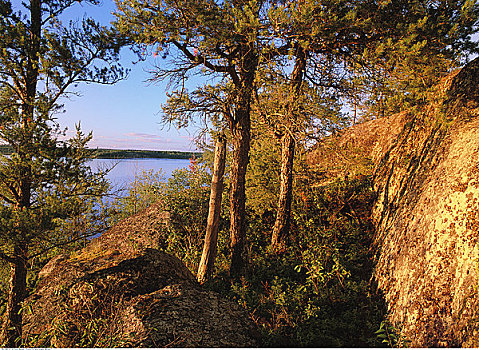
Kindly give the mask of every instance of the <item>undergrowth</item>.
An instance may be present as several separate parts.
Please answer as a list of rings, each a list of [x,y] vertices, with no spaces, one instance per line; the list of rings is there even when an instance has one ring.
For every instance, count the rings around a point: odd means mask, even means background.
[[[274,211],[264,211],[260,214],[248,207],[248,244],[249,266],[244,276],[239,280],[231,280],[228,275],[229,259],[230,254],[228,232],[228,204],[225,197],[221,218],[215,275],[203,286],[234,301],[246,309],[260,331],[260,347],[360,347],[383,346],[384,334],[391,336],[390,328],[385,329],[390,333],[378,332],[385,315],[384,303],[371,281],[373,262],[373,253],[371,245],[373,231],[370,219],[370,212],[374,197],[369,176],[360,176],[349,179],[342,179],[321,187],[303,186],[293,205],[293,223],[287,250],[281,254],[270,252],[269,245],[274,219]],[[209,174],[193,163],[190,169],[179,170],[167,181],[159,181],[159,176],[147,173],[142,182],[136,182],[128,195],[114,205],[119,219],[126,212],[136,211],[152,201],[160,201],[172,218],[165,229],[166,238],[159,248],[179,256],[195,275],[201,253],[203,235],[205,231],[209,190]],[[79,320],[75,327],[78,333],[77,346],[112,345],[102,341],[102,335],[107,328],[104,315],[93,315],[90,323]]]
[[[215,274],[204,286],[236,302],[247,310],[260,331],[262,347],[360,347],[384,346],[376,333],[385,317],[384,303],[371,282],[373,259],[371,247],[373,230],[370,220],[370,212],[374,197],[370,176],[358,176],[353,178],[338,180],[325,186],[315,187],[307,184],[303,186],[293,205],[293,224],[287,251],[280,254],[269,251],[270,236],[274,222],[274,211],[262,211],[259,215],[250,206],[247,214],[249,267],[241,280],[233,281],[228,276],[229,258],[228,203],[225,192],[218,241],[218,251]],[[195,275],[201,253],[206,221],[209,190],[209,179],[207,173],[193,163],[190,169],[176,171],[168,181],[147,192],[154,193],[171,215],[171,219],[165,233],[167,238],[161,248],[180,257]],[[128,204],[128,198],[122,204]]]
[[[382,346],[376,333],[384,317],[385,311],[384,303],[371,282],[373,253],[371,249],[372,229],[369,215],[374,196],[369,177],[359,177],[351,180],[339,180],[325,187],[313,188],[296,203],[294,213],[294,223],[288,249],[285,253],[277,254],[268,251],[269,234],[271,230],[271,223],[261,217],[250,218],[250,268],[240,281],[230,282],[225,269],[219,270],[216,277],[206,286],[233,299],[247,310],[261,331],[262,346],[273,347],[358,347]]]

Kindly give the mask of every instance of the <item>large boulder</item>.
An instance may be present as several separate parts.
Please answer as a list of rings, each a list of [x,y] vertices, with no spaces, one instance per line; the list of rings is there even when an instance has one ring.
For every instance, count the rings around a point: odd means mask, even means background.
[[[479,214],[479,58],[454,75],[450,76],[438,89],[436,102],[407,113],[399,134],[389,136],[390,146],[376,169],[374,182],[378,197],[373,214],[377,227],[376,240],[379,248],[375,276],[388,304],[390,320],[400,326],[404,337],[417,347],[460,346],[479,345],[477,339],[477,289]]]
[[[247,313],[236,304],[210,291],[205,290],[196,282],[194,277],[179,259],[154,248],[160,238],[162,214],[157,207],[153,206],[140,214],[125,220],[92,242],[84,249],[69,255],[60,255],[50,261],[40,272],[38,287],[33,295],[27,299],[24,326],[25,338],[29,345],[38,347],[251,347],[256,345],[255,328]],[[158,225],[158,230],[154,229],[155,221]]]
[[[374,277],[387,302],[389,319],[401,333],[403,339],[410,341],[409,345],[417,347],[462,346],[479,346],[478,297],[479,177],[479,57],[459,71],[444,79],[437,87],[431,103],[416,107],[398,114],[357,125],[334,137],[324,140],[320,146],[310,154],[310,163],[316,170],[326,174],[325,178],[374,174],[374,186],[377,196],[372,215],[376,227],[375,240],[377,250]]]

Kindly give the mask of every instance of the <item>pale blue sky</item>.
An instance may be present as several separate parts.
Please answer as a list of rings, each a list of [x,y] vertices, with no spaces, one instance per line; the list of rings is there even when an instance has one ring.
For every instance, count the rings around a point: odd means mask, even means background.
[[[60,124],[68,127],[72,131],[76,122],[81,121],[82,129],[86,131],[93,131],[93,140],[89,147],[115,148],[122,149],[177,150],[185,151],[196,150],[192,139],[196,130],[191,127],[187,130],[181,130],[161,124],[161,104],[165,102],[166,83],[159,83],[151,84],[146,82],[149,76],[147,72],[153,68],[154,59],[133,65],[131,61],[136,61],[136,56],[126,48],[121,51],[121,61],[124,66],[131,69],[128,79],[111,86],[91,84],[79,86],[82,97],[74,97],[65,102],[65,113],[58,116]],[[71,18],[80,18],[86,15],[92,17],[106,25],[115,18],[111,13],[116,9],[113,0],[103,0],[101,6],[81,5],[74,5],[65,15]]]
[[[131,61],[136,61],[136,56],[126,47],[121,52],[121,62],[123,66],[132,69],[128,78],[112,86],[93,84],[80,84],[75,91],[81,94],[62,101],[66,112],[56,116],[61,127],[68,127],[69,132],[73,132],[76,123],[81,122],[82,130],[86,132],[93,131],[93,140],[89,143],[89,147],[125,149],[169,150],[191,151],[196,149],[192,140],[197,131],[193,126],[186,130],[181,130],[161,124],[161,104],[166,102],[166,83],[160,83],[150,84],[145,82],[149,76],[147,71],[153,69],[154,57],[147,61],[133,65]],[[101,6],[93,6],[88,4],[74,5],[65,12],[61,19],[74,19],[86,16],[91,17],[105,25],[114,19],[112,13],[116,7],[113,0],[102,0]],[[21,0],[12,0],[14,8],[25,10],[21,5]]]

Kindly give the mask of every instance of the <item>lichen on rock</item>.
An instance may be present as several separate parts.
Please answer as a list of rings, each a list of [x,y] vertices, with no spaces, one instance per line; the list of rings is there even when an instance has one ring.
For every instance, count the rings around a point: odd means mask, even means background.
[[[474,344],[473,330],[476,326],[477,242],[479,231],[479,121],[478,117],[479,95],[479,60],[477,59],[449,79],[445,87],[445,95],[439,106],[425,106],[420,110],[410,114],[399,135],[393,137],[392,145],[384,155],[375,173],[375,186],[378,196],[373,215],[376,221],[378,254],[375,276],[388,304],[390,321],[402,326],[402,334],[411,341],[411,346],[462,346]],[[447,114],[438,116],[438,110]]]
[[[143,212],[122,222],[92,242],[84,249],[69,255],[61,255],[53,259],[41,270],[37,290],[26,302],[31,312],[24,316],[24,336],[27,345],[38,347],[250,347],[256,345],[256,335],[253,323],[245,311],[236,304],[213,292],[202,289],[191,273],[179,259],[154,248],[158,232],[151,230],[142,233],[140,229],[147,226],[147,218],[161,216],[158,207],[153,206]]]
[[[372,215],[375,225],[376,256],[374,277],[386,300],[389,320],[414,347],[479,346],[478,297],[479,178],[479,57],[462,69],[448,76],[436,87],[430,103],[397,114],[356,125],[334,138],[324,141],[310,156],[310,162],[319,169],[334,169],[327,175],[360,172],[365,169],[374,174],[373,181],[377,197]],[[374,165],[373,170],[358,166],[369,162]],[[328,159],[320,156],[330,154],[329,149],[334,149],[333,155]]]

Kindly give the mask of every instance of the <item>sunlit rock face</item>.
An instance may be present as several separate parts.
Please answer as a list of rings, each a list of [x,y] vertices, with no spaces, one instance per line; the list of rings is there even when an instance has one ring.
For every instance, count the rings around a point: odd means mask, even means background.
[[[256,347],[257,334],[253,323],[245,310],[235,303],[201,287],[187,268],[178,258],[156,249],[163,238],[161,227],[166,217],[157,206],[152,206],[146,210],[121,222],[92,242],[84,249],[70,254],[60,255],[50,261],[40,272],[38,285],[34,294],[27,299],[28,311],[24,318],[24,334],[26,345],[37,347],[182,347]]]
[[[476,326],[478,254],[479,216],[479,61],[477,58],[458,73],[446,79],[437,91],[437,101],[402,115],[401,127],[382,135],[382,140],[375,149],[383,150],[372,154],[372,158],[380,162],[375,171],[375,186],[378,196],[373,215],[377,227],[376,240],[378,249],[375,278],[388,304],[391,321],[402,326],[402,334],[411,341],[410,346],[477,346]]]
[[[448,77],[437,87],[431,104],[417,107],[391,116],[356,125],[340,134],[322,141],[308,156],[309,165],[317,172],[320,183],[327,183],[331,178],[374,174],[374,187],[378,195],[372,215],[376,228],[376,265],[374,277],[383,293],[389,309],[389,318],[409,341],[411,346],[479,346],[479,336],[477,291],[479,212],[479,58],[458,72]]]

